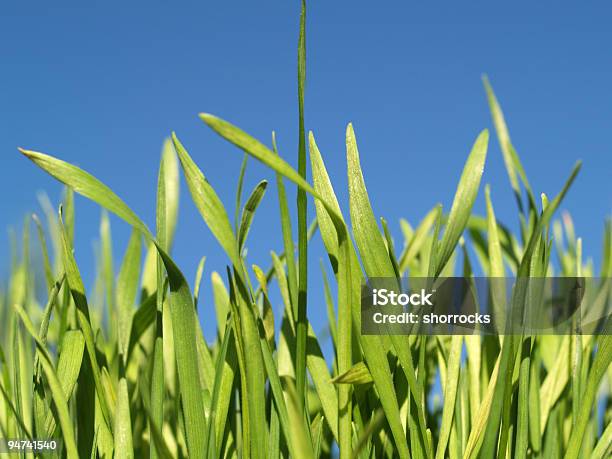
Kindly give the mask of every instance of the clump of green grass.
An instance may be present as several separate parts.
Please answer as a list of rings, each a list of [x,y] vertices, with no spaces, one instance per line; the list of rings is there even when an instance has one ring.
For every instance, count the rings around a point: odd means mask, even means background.
[[[207,126],[247,154],[275,170],[283,245],[259,266],[245,256],[250,226],[268,185],[260,181],[242,206],[242,167],[236,201],[242,212],[231,219],[223,203],[176,135],[165,143],[159,169],[155,231],[150,230],[123,200],[94,176],[59,159],[25,149],[20,152],[67,187],[58,214],[44,201],[45,224],[34,218],[43,266],[34,266],[30,254],[30,220],[25,222],[21,255],[14,255],[7,289],[0,296],[0,438],[61,438],[61,457],[254,457],[332,457],[470,458],[515,457],[546,458],[609,457],[612,440],[612,407],[610,395],[612,344],[611,336],[366,336],[360,334],[360,288],[365,277],[435,277],[456,273],[455,253],[464,253],[462,275],[472,276],[471,252],[489,277],[553,275],[551,256],[557,251],[563,276],[594,276],[592,264],[583,262],[581,239],[575,237],[571,218],[552,220],[580,167],[578,163],[556,197],[537,200],[510,139],[500,107],[487,80],[485,86],[510,183],[517,200],[521,232],[515,236],[495,218],[491,189],[486,186],[486,216],[472,215],[472,207],[478,193],[488,148],[488,131],[477,136],[461,174],[452,207],[446,214],[438,204],[414,227],[403,219],[404,249],[396,251],[384,218],[379,225],[369,200],[353,127],[347,126],[346,147],[351,226],[343,216],[313,133],[305,134],[303,112],[305,69],[305,14],[303,9],[298,54],[299,143],[297,172],[280,157],[273,137],[271,149],[228,122],[208,114],[199,115]],[[228,265],[211,275],[218,338],[212,343],[205,341],[196,313],[205,260],[199,264],[193,292],[171,254],[178,213],[179,175],[181,171],[201,217],[227,255]],[[103,207],[95,288],[87,293],[73,253],[75,191]],[[320,342],[308,320],[307,245],[317,224],[330,262],[323,270],[333,356],[324,357]],[[116,272],[108,210],[134,228]],[[600,278],[612,278],[612,225],[606,222]],[[297,258],[286,180],[298,186]],[[275,318],[269,294],[271,288],[279,288],[283,312]],[[307,198],[314,203],[316,218],[308,229]],[[603,282],[600,290],[610,299],[610,282]],[[308,156],[314,183],[305,180]],[[40,304],[38,290],[44,287],[45,305]],[[332,298],[330,283],[335,283],[338,298]]]

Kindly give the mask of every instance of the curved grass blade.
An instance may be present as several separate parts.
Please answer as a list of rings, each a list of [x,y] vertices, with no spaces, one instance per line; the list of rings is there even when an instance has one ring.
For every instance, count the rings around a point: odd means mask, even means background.
[[[352,367],[347,371],[333,378],[330,382],[336,384],[355,384],[353,385],[367,384],[373,382],[373,380],[368,368],[363,362],[359,362]]]
[[[248,156],[245,152],[243,159],[240,170],[236,192],[235,213],[234,219],[235,231],[238,232],[239,215],[241,206],[242,192],[243,188],[244,178],[246,171]]]
[[[610,452],[612,452],[612,422],[610,422],[605,429],[602,434],[591,454],[590,459],[602,459],[605,457],[609,457]]]
[[[85,343],[81,331],[77,330],[69,330],[62,336],[61,348],[58,359],[56,373],[67,402],[69,401],[75,389],[82,363]],[[57,426],[54,413],[47,411],[44,424],[44,432],[46,432],[46,438],[53,438]]]
[[[186,280],[176,265],[155,240],[147,227],[125,203],[104,184],[83,170],[51,156],[25,150],[19,150],[26,156],[51,175],[70,186],[76,191],[111,211],[144,234],[146,238],[154,242],[168,273],[170,289],[170,301],[175,339],[175,351],[184,409],[187,444],[191,456],[203,458],[204,450],[204,405],[199,380],[198,361],[193,359],[192,354],[196,347],[195,326],[197,320],[190,291]],[[79,312],[86,306],[83,287],[71,253],[68,249],[64,236],[64,252],[68,261],[66,269],[68,282],[71,287]],[[84,320],[82,325],[88,353],[95,356],[95,349],[93,345],[93,335],[88,321]],[[103,398],[100,407],[108,412]],[[93,375],[99,379],[99,371]],[[70,280],[77,281],[75,286]],[[81,311],[79,318],[85,314]]]
[[[479,135],[474,144],[464,167],[457,189],[449,215],[444,233],[436,257],[436,267],[434,277],[438,277],[450,258],[467,224],[478,190],[483,171],[487,153],[487,148],[489,135],[488,130],[484,129]]]
[[[114,425],[109,406],[113,405],[102,385],[101,378],[101,371],[98,363],[94,335],[91,325],[89,310],[84,287],[78,267],[72,251],[72,247],[69,242],[69,236],[64,225],[61,211],[60,209],[59,220],[62,246],[63,250],[63,261],[66,274],[66,278],[76,309],[77,320],[85,340],[85,345],[87,352],[87,359],[84,365],[89,366],[100,405],[100,408],[104,421],[109,428]],[[87,372],[83,373],[84,377]]]
[[[314,459],[314,453],[307,427],[304,422],[304,416],[302,410],[302,404],[300,403],[296,389],[292,380],[286,377],[285,382],[286,390],[288,394],[289,404],[288,402],[290,417],[291,415],[290,429],[292,441],[295,441],[295,455],[294,457],[302,459]]]
[[[183,169],[192,198],[205,222],[228,256],[236,269],[241,270],[242,265],[239,254],[239,248],[236,241],[232,227],[225,209],[220,199],[212,187],[205,178],[201,171],[193,161],[175,134],[173,133],[172,138],[177,153]]]
[[[198,360],[193,358],[193,352],[196,347],[196,328],[197,320],[189,287],[183,275],[170,257],[163,250],[159,250],[168,275],[170,292],[168,297],[171,311],[176,359],[184,415],[187,444],[190,456],[195,457],[204,457],[205,424],[203,395],[199,375]]]
[[[140,220],[132,210],[109,188],[93,176],[81,169],[66,162],[45,154],[19,148],[19,151],[38,166],[61,182],[67,185],[76,192],[90,199],[118,216],[152,239],[151,234],[147,227]]]
[[[45,347],[38,337],[30,320],[26,313],[20,305],[15,304],[15,309],[26,329],[35,341],[40,362],[43,368],[54,402],[58,415],[59,421],[62,431],[62,438],[68,457],[78,457],[78,454],[72,422],[68,408],[67,401],[56,373],[54,367],[52,360]]]
[[[347,156],[347,168],[349,187],[349,202],[353,232],[358,250],[367,276],[371,278],[381,278],[396,279],[398,273],[390,256],[384,239],[377,224],[369,199],[360,165],[359,154],[352,125],[348,124],[346,134]],[[399,336],[389,336],[392,342],[415,398],[417,406],[421,438],[424,446],[426,442],[426,421],[420,404],[421,394],[418,385],[414,378],[415,373],[409,349],[408,338]],[[396,432],[396,443],[403,443],[399,433]]]
[[[163,163],[163,170],[160,166],[161,176],[158,180],[163,182],[164,194],[164,203],[165,213],[164,217],[165,223],[165,230],[163,236],[165,242],[166,252],[170,253],[170,248],[172,247],[178,218],[180,184],[178,159],[173,146],[172,140],[166,137],[162,150],[162,156],[161,163]],[[162,237],[158,234],[158,240]]]
[[[338,440],[338,399],[333,386],[329,384],[331,377],[327,364],[323,355],[317,338],[312,328],[309,323],[308,336],[307,361],[307,367],[310,374],[323,410],[324,416],[335,439]],[[289,296],[289,292],[282,263],[277,255],[272,251],[272,257],[281,295],[285,304],[285,315],[286,321],[282,322],[289,325],[288,336],[284,333],[285,329],[281,328],[281,340],[286,337],[293,344],[295,333],[295,322]],[[278,358],[279,373],[281,376],[289,374],[293,376],[293,372],[281,371],[281,358]]]
[[[351,361],[351,304],[350,289],[352,284],[351,279],[351,271],[348,232],[342,219],[328,202],[324,201],[322,197],[293,169],[277,155],[262,144],[237,128],[226,122],[210,115],[202,114],[201,118],[215,131],[256,158],[263,162],[295,183],[324,204],[334,224],[337,233],[340,259],[339,268],[340,272],[338,276],[339,282],[339,303],[345,309],[339,312],[340,321],[339,328],[339,335],[344,339],[339,348],[339,367],[343,372],[350,367]],[[349,441],[350,443],[350,412],[347,408],[350,402],[348,390],[339,398],[339,411],[345,415],[340,418],[340,424],[348,423]]]
[[[590,417],[591,412],[598,388],[604,375],[612,362],[612,335],[602,335],[599,340],[597,352],[587,379],[586,387],[582,396],[582,401],[575,425],[573,425],[564,459],[575,459],[579,457],[581,450],[581,446]]]
[[[267,180],[263,180],[257,184],[246,202],[242,213],[241,220],[238,232],[238,247],[240,251],[243,248],[256,210],[264,196],[267,185]]]
[[[400,256],[399,265],[400,272],[404,272],[408,267],[413,259],[419,252],[423,246],[431,229],[435,223],[437,216],[437,209],[435,208],[428,212],[415,230],[406,248]]]
[[[491,114],[497,135],[504,162],[517,203],[521,212],[523,212],[522,196],[517,177],[517,172],[527,191],[531,208],[535,210],[535,201],[534,196],[519,158],[511,142],[507,126],[500,106],[487,77],[484,75],[483,80]]]
[[[474,421],[463,456],[464,459],[470,459],[477,458],[486,431],[487,423],[492,406],[495,393],[495,389],[498,384],[498,379],[501,356],[496,361],[484,398],[481,403]]]
[[[360,335],[360,312],[358,306],[362,278],[362,274],[354,247],[350,243],[348,259],[350,263],[353,298],[352,299],[354,309],[350,311],[356,336],[362,343],[361,348],[373,379],[379,393],[381,403],[399,449],[399,454],[403,457],[409,457],[401,422],[398,404],[393,385],[384,345],[381,337]],[[335,213],[342,220],[340,208],[324,164],[312,133],[310,139],[310,154],[315,188],[322,198],[315,201],[317,216],[322,237],[336,275],[340,277],[338,272],[340,251],[338,236],[331,216]],[[345,342],[348,338],[343,335],[346,327],[351,327],[350,323],[345,322],[345,313],[339,306],[338,319],[338,355],[341,348],[353,346],[352,351],[356,356],[360,350],[356,343]],[[344,367],[338,365],[338,372],[342,373],[348,370],[352,364],[352,360]],[[341,385],[339,392],[345,389]]]

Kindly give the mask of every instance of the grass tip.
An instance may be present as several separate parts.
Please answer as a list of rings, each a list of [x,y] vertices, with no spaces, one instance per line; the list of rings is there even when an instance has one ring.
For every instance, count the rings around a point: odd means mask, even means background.
[[[218,118],[211,114],[203,112],[200,112],[198,116],[206,123],[208,124],[216,119],[216,118]]]

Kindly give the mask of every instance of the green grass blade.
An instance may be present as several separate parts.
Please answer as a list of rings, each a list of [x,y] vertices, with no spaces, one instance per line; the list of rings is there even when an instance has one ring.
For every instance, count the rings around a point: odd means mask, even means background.
[[[486,431],[487,423],[494,399],[495,393],[495,389],[498,384],[498,379],[501,356],[496,361],[484,398],[482,400],[475,418],[472,427],[464,453],[463,458],[468,459],[477,458]]]
[[[238,228],[240,209],[241,207],[242,193],[248,158],[248,156],[245,152],[243,159],[240,170],[238,180],[236,192],[235,207],[235,214],[234,219],[235,231],[238,232]]]
[[[393,279],[397,277],[397,271],[390,256],[384,239],[377,224],[369,199],[360,165],[359,156],[354,132],[352,127],[349,123],[346,134],[347,156],[347,170],[349,186],[349,202],[353,232],[360,256],[367,276],[371,278],[379,277]],[[407,337],[391,336],[391,340],[404,368],[409,384],[413,389],[416,400],[420,400],[420,395],[416,388],[416,383],[413,378],[414,370],[409,350]],[[420,415],[419,415],[422,439],[425,443],[425,426],[424,415],[419,407]],[[396,440],[399,444],[403,443],[403,438],[399,437],[399,432],[396,432]]]
[[[304,417],[302,411],[302,404],[301,404],[295,387],[291,379],[286,379],[285,384],[288,395],[289,401],[288,405],[291,418],[290,427],[292,441],[295,441],[295,455],[294,457],[302,459],[310,459],[314,458],[314,452],[309,437],[308,428],[304,422]]]
[[[88,363],[84,364],[90,366],[96,393],[97,393],[100,404],[101,411],[104,421],[109,428],[114,424],[109,407],[110,402],[105,391],[102,386],[100,367],[98,363],[93,331],[91,326],[89,310],[84,287],[69,240],[69,236],[63,223],[62,217],[60,212],[60,224],[63,253],[64,268],[66,273],[66,278],[76,309],[77,320],[84,337],[87,353]]]
[[[134,457],[130,412],[130,406],[127,381],[124,377],[119,382],[117,404],[115,416],[114,439],[115,458],[119,458],[130,459]]]
[[[535,208],[535,202],[532,190],[527,180],[523,167],[511,141],[503,113],[487,77],[484,75],[483,80],[491,114],[495,128],[507,173],[520,210],[523,211],[522,196],[517,177],[517,173],[521,179],[527,191],[531,206]]]
[[[276,180],[279,205],[279,209],[285,256],[286,258],[289,290],[291,295],[291,307],[297,307],[298,285],[292,230],[291,219],[287,202],[286,193],[282,174],[276,173]],[[273,132],[272,139],[273,149],[276,154],[278,154],[275,135]]]
[[[138,342],[151,324],[154,322],[156,313],[156,293],[154,292],[151,296],[147,297],[133,313],[131,324],[128,352],[128,362],[132,355],[134,349]]]
[[[154,317],[155,325],[153,347],[153,355],[150,394],[150,415],[153,421],[149,423],[149,432],[152,428],[151,425],[163,426],[164,418],[164,409],[163,402],[165,389],[165,377],[164,352],[172,355],[173,348],[169,338],[164,347],[164,323],[168,321],[168,317],[164,317],[164,305],[165,289],[163,268],[160,255],[158,253],[155,259],[156,303],[156,313]],[[166,161],[170,154],[166,155],[166,145],[164,147],[158,173],[156,205],[156,232],[159,246],[166,250],[168,246],[167,241],[168,231],[167,227],[168,207],[168,201],[166,191]],[[150,443],[150,455],[152,459],[156,459],[159,451],[154,441]],[[170,379],[174,381],[174,371],[172,371]],[[170,365],[169,372],[174,369],[174,365]],[[171,357],[168,362],[174,362]],[[176,161],[176,155],[173,160]]]
[[[62,389],[52,361],[44,345],[39,339],[31,322],[26,313],[17,303],[15,306],[16,311],[29,334],[34,338],[37,348],[37,352],[40,358],[39,360],[43,368],[54,402],[58,415],[59,421],[62,431],[62,438],[68,457],[78,457],[77,449],[74,432],[66,398]]]
[[[238,232],[238,248],[241,250],[244,246],[256,210],[264,196],[267,185],[267,181],[263,180],[257,184],[246,202],[242,213],[241,220]]]
[[[368,368],[363,362],[359,362],[352,367],[347,371],[333,378],[330,382],[337,384],[355,384],[353,385],[368,384],[374,382]]]
[[[612,452],[612,422],[609,422],[605,428],[601,436],[591,454],[590,459],[602,459],[605,457],[609,457],[610,452]]]
[[[312,328],[309,323],[308,333],[307,362],[307,367],[320,400],[324,416],[335,439],[338,440],[338,398],[333,386],[329,384],[331,377],[326,361],[323,355],[317,338]],[[295,327],[287,283],[282,263],[276,254],[272,251],[272,256],[275,270],[275,274],[278,281],[282,296],[285,303],[286,318],[290,328],[289,336],[287,336],[290,345],[294,344]],[[279,357],[279,375],[287,375],[287,372],[281,371],[280,364],[281,359]],[[291,372],[288,374],[292,375],[295,373]]]
[[[10,412],[12,413],[19,428],[27,439],[32,440],[32,436],[24,422],[23,418],[15,406],[14,401],[14,397],[8,394],[2,383],[0,385],[0,390],[5,401],[8,407]]]
[[[533,407],[529,407],[529,392],[531,361],[531,341],[530,336],[522,339],[520,355],[520,360],[518,386],[517,413],[515,422],[516,424],[516,435],[514,451],[516,459],[523,459],[527,457],[527,450],[528,450],[530,414]],[[536,422],[535,418],[530,422]]]
[[[86,172],[61,160],[39,153],[23,150],[21,152],[50,174],[72,187],[76,191],[108,209],[144,234],[149,239],[154,241],[168,273],[170,289],[170,299],[177,366],[182,392],[187,442],[190,455],[201,458],[204,453],[204,420],[202,416],[204,405],[199,380],[198,362],[192,358],[192,351],[196,348],[195,325],[197,320],[189,287],[183,275],[171,259],[157,243],[148,229],[126,204],[104,184]],[[93,374],[101,399],[101,408],[105,418],[109,420],[107,404],[99,380],[99,368],[95,359],[95,348],[93,344],[93,335],[89,321],[83,285],[71,252],[64,235],[64,252],[67,278],[77,307],[79,320],[84,333],[86,346],[92,363]]]
[[[50,292],[54,285],[54,278],[53,269],[50,260],[48,248],[46,240],[44,233],[44,229],[40,220],[36,214],[32,214],[32,218],[36,224],[38,237],[40,247],[43,258],[43,266],[45,275],[45,279],[47,283],[47,288]]]
[[[366,274],[370,277],[378,277],[395,278],[395,273],[392,263],[387,253],[386,247],[371,206],[360,165],[359,156],[353,126],[349,124],[346,131],[347,161],[347,170],[349,190],[350,211],[353,233]]]
[[[402,457],[409,457],[401,422],[398,404],[394,391],[391,374],[387,360],[385,348],[380,337],[374,336],[364,336],[357,335],[361,338],[363,353],[371,374],[380,396],[382,406],[398,446],[399,452]],[[334,222],[332,215],[342,218],[337,199],[313,135],[310,139],[310,152],[314,183],[317,191],[322,197],[315,202],[320,231],[333,268],[338,278],[339,258],[341,254]],[[352,292],[357,297],[352,299],[355,308],[352,317],[354,329],[358,331],[360,327],[359,302],[362,275],[355,251],[351,246],[349,256],[351,271]],[[342,349],[352,345],[342,330],[352,325],[345,322],[344,315],[339,312],[338,325],[338,355]],[[343,366],[339,365],[337,370],[341,373],[347,371],[353,363],[349,362]],[[339,392],[345,389],[341,385]]]
[[[113,248],[110,222],[108,214],[106,210],[102,210],[100,225],[101,259],[102,282],[104,286],[107,310],[108,310],[108,318],[111,323],[117,323],[116,301],[114,271]],[[110,340],[114,342],[117,334],[116,327],[112,327],[110,331]]]
[[[463,340],[461,335],[453,335],[451,339],[450,350],[447,364],[446,381],[444,389],[444,406],[439,437],[435,458],[442,459],[445,457],[453,421],[459,378],[459,373],[461,362],[461,353]]]
[[[215,378],[211,405],[211,409],[214,414],[214,421],[209,424],[209,435],[212,428],[215,432],[215,441],[217,445],[221,445],[227,421],[228,412],[235,375],[237,370],[236,349],[233,334],[233,330],[229,324],[224,333],[224,337],[217,358],[215,369]]]
[[[579,457],[581,451],[581,447],[587,425],[590,419],[590,415],[598,388],[604,375],[612,362],[612,335],[604,335],[600,337],[598,344],[598,350],[589,373],[585,390],[582,396],[582,404],[575,424],[572,429],[564,459],[575,459]]]
[[[142,237],[140,233],[134,230],[130,238],[119,272],[116,289],[117,325],[118,346],[120,357],[123,361],[120,364],[120,376],[115,413],[114,440],[114,448],[117,457],[134,458],[128,388],[123,366],[126,360],[129,343],[133,306],[138,289],[138,281],[140,273],[140,264],[142,253],[141,241]]]
[[[433,226],[437,217],[437,209],[435,208],[427,213],[414,232],[410,241],[401,255],[400,254],[399,265],[400,272],[404,272],[418,253],[419,253],[425,242],[429,233]]]
[[[61,348],[58,359],[56,373],[67,402],[71,399],[78,379],[82,363],[85,343],[81,331],[77,330],[69,330],[63,336],[61,344]],[[57,426],[55,417],[52,412],[47,411],[44,424],[44,431],[46,434],[46,438],[52,438]]]
[[[206,258],[205,256],[201,257],[196,270],[196,274],[194,284],[194,307],[198,310],[198,304],[202,280]],[[219,326],[222,326],[223,321],[218,321]]]
[[[535,249],[541,237],[541,231],[546,228],[567,192],[575,179],[581,168],[582,163],[579,160],[574,166],[569,176],[560,192],[555,197],[546,207],[542,213],[541,217],[537,221],[533,231],[523,255],[523,258],[519,266],[517,275],[520,277],[524,277],[528,276],[532,258]]]
[[[322,197],[293,169],[273,152],[256,140],[237,128],[226,122],[209,115],[201,114],[202,119],[218,133],[256,158],[263,162],[295,183],[324,204],[332,219],[338,235],[340,260],[339,267],[342,271],[339,275],[339,303],[346,309],[339,312],[340,321],[339,326],[339,334],[346,341],[344,346],[339,346],[339,366],[342,372],[350,367],[351,359],[350,354],[351,332],[351,300],[350,296],[351,276],[351,268],[349,256],[349,246],[348,233],[342,219],[334,210],[330,203],[323,201]],[[339,423],[348,423],[350,436],[350,411],[348,407],[350,401],[348,391],[339,398],[340,411],[345,414]]]
[[[142,237],[139,232],[133,231],[127,246],[119,272],[117,280],[116,293],[118,344],[120,354],[126,357],[129,344],[131,324],[134,303],[138,289],[138,281],[140,273],[140,265],[142,253],[141,241]]]
[[[296,381],[298,400],[303,403],[306,391],[306,362],[307,318],[307,276],[308,272],[307,255],[307,208],[306,191],[298,187],[297,194],[298,244],[298,294],[296,344]],[[306,1],[302,0],[301,4],[300,27],[298,46],[298,112],[299,123],[298,172],[302,178],[306,179],[306,137],[304,123],[304,92],[306,73]]]
[[[152,238],[149,230],[129,207],[109,188],[90,174],[77,167],[53,157],[45,154],[27,150],[20,149],[20,152],[42,169],[63,183],[66,184],[80,194],[99,204],[103,207],[112,212],[146,235]]]
[[[211,281],[213,293],[216,316],[218,327],[219,340],[223,341],[225,330],[224,324],[226,323],[230,308],[229,305],[229,296],[222,279],[216,271],[211,274]]]
[[[205,451],[204,445],[205,435],[204,402],[199,376],[198,360],[193,359],[193,352],[196,347],[196,329],[197,319],[189,286],[183,275],[170,257],[161,249],[160,253],[168,275],[170,292],[168,297],[172,319],[175,353],[185,422],[185,426],[188,450],[191,457],[204,457]]]
[[[486,129],[480,133],[473,146],[462,173],[448,218],[445,231],[441,241],[439,250],[436,256],[436,267],[434,277],[437,277],[442,271],[452,254],[464,230],[469,218],[478,190],[483,171],[487,153],[487,148],[489,135]]]
[[[201,171],[193,161],[174,133],[172,138],[193,200],[200,213],[207,225],[226,253],[236,268],[240,270],[242,265],[239,254],[239,250],[229,218],[223,205],[213,188],[206,180]]]
[[[164,192],[165,222],[165,229],[164,234],[166,250],[169,254],[173,243],[178,217],[180,185],[178,159],[171,139],[166,138],[164,142],[162,153],[163,170],[162,175],[158,180],[163,181]]]

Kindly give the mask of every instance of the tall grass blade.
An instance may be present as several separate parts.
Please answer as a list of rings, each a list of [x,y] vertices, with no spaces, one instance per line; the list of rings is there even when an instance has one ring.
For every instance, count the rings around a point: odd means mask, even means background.
[[[442,271],[452,254],[467,223],[477,194],[485,163],[489,135],[486,129],[478,135],[469,156],[465,164],[446,224],[446,228],[436,256],[435,273],[434,277],[437,277]]]
[[[56,373],[54,367],[52,360],[45,347],[38,337],[32,324],[26,313],[20,305],[16,304],[15,309],[26,329],[35,341],[40,362],[43,368],[54,402],[62,431],[62,438],[68,457],[74,458],[78,457],[77,449],[74,432],[70,415],[68,408],[67,401]]]
[[[297,191],[298,246],[298,291],[296,345],[296,382],[298,399],[301,405],[305,400],[306,374],[307,309],[307,276],[308,272],[307,253],[307,208],[306,191],[300,187]],[[298,172],[302,178],[306,179],[306,138],[304,122],[304,92],[306,72],[306,1],[302,0],[301,4],[300,27],[298,46],[298,115],[299,123]]]

